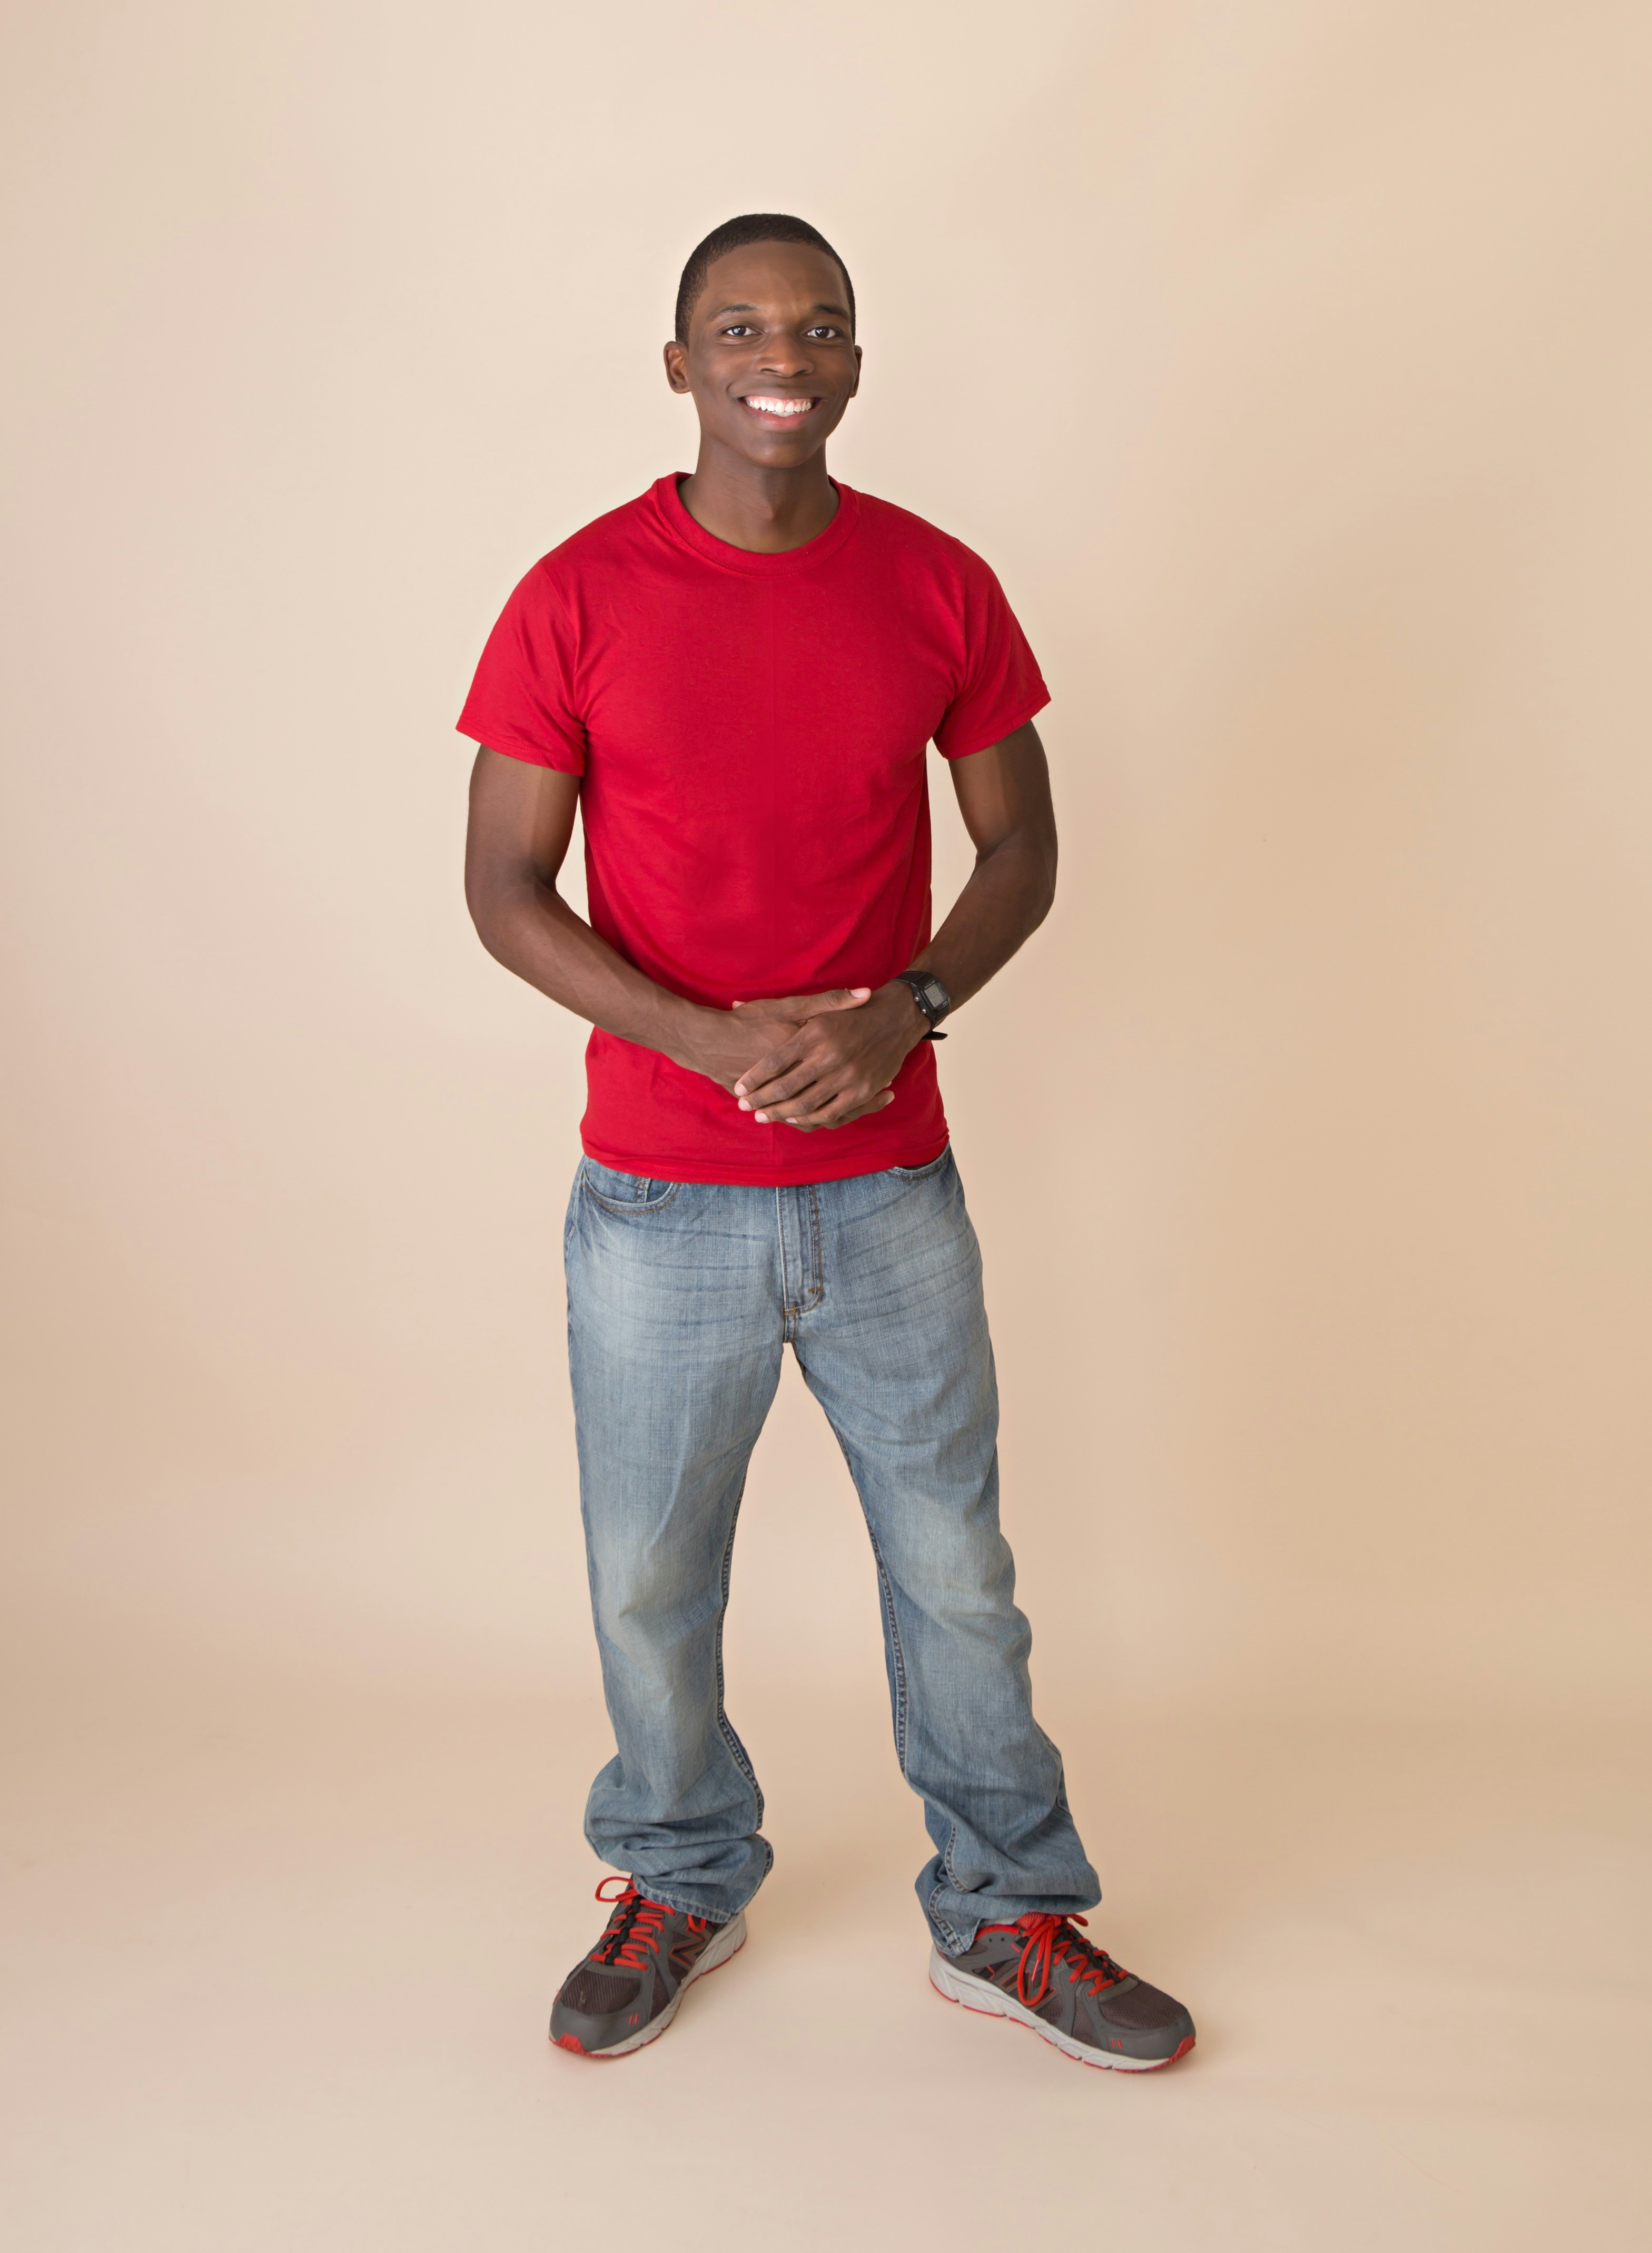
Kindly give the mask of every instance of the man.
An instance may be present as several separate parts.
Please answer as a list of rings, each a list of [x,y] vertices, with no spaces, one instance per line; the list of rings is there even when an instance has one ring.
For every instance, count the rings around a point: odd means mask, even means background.
[[[618,1870],[608,1928],[557,1995],[551,2036],[567,2050],[606,2058],[662,2033],[691,1983],[741,1947],[746,1907],[770,1866],[756,1775],[722,1706],[721,1629],[743,1477],[789,1343],[845,1450],[868,1520],[881,1588],[896,1749],[936,1847],[917,1886],[932,1936],[931,1981],[950,1999],[1026,2023],[1074,2059],[1140,2070],[1173,2061],[1195,2040],[1182,2006],[1120,1969],[1077,1929],[1100,1891],[1068,1810],[1060,1756],[1031,1713],[1026,1627],[997,1518],[996,1396],[977,1247],[949,1144],[934,1063],[941,1022],[1004,966],[1051,905],[1056,846],[1044,756],[1032,722],[1048,693],[997,582],[979,558],[917,518],[830,480],[824,449],[859,385],[854,294],[841,261],[812,227],[763,213],[719,227],[687,262],[665,373],[699,414],[698,464],[565,541],[521,581],[490,638],[459,728],[479,745],[471,788],[466,896],[484,945],[511,970],[591,1023],[583,1147],[565,1230],[571,1367],[593,1609],[617,1751],[591,1789],[586,1836]],[[931,940],[926,744],[945,757],[978,859],[972,877]],[[584,817],[590,924],[555,889],[578,804]]]

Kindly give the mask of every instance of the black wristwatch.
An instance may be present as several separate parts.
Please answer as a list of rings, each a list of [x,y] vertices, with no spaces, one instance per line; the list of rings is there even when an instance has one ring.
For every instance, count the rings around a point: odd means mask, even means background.
[[[937,1029],[952,1006],[951,995],[944,983],[931,973],[910,971],[897,974],[898,981],[906,985],[927,1022],[929,1029],[924,1037],[932,1041],[947,1037]]]

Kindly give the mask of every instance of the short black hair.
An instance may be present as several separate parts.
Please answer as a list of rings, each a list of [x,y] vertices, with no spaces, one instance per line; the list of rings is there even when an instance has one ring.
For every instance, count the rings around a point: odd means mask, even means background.
[[[773,213],[748,213],[728,220],[712,231],[693,251],[683,270],[676,301],[675,331],[677,341],[686,345],[689,340],[689,325],[695,305],[707,283],[709,269],[714,261],[734,250],[769,241],[808,245],[822,252],[838,266],[844,282],[852,330],[855,315],[854,289],[841,257],[813,227],[794,216]]]

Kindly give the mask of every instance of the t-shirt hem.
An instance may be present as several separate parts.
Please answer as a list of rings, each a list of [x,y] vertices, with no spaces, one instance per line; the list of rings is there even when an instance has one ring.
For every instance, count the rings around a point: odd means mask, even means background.
[[[1019,711],[1019,715],[1006,722],[994,722],[993,732],[965,737],[959,743],[950,743],[944,746],[938,741],[936,747],[943,757],[951,760],[972,756],[1002,741],[1030,721],[1053,700],[1047,687],[1041,687],[1041,693]]]
[[[933,1162],[945,1152],[951,1136],[944,1131],[909,1154],[885,1155],[868,1163],[865,1154],[847,1156],[830,1165],[812,1156],[784,1167],[763,1171],[737,1162],[726,1165],[699,1158],[672,1158],[611,1150],[596,1144],[589,1135],[582,1134],[583,1154],[602,1166],[650,1180],[759,1188],[800,1186],[813,1182],[852,1178],[899,1168],[910,1170]],[[784,1126],[758,1132],[786,1133]]]
[[[553,750],[532,743],[511,731],[480,728],[465,715],[457,724],[456,731],[469,741],[519,762],[538,765],[553,771],[582,776],[586,769],[583,757],[561,745]]]

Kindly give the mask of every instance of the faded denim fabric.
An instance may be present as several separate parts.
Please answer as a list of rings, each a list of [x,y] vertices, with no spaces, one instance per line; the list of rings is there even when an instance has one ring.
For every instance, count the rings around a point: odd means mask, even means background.
[[[727,1921],[754,1894],[771,1864],[756,1777],[724,1710],[721,1636],[735,1525],[750,1454],[773,1399],[787,1342],[840,1442],[862,1503],[877,1564],[896,1750],[937,1850],[917,1880],[920,1902],[944,1952],[966,1949],[981,1922],[1089,1908],[1100,1894],[1067,1807],[1060,1756],[1031,1712],[1028,1624],[1014,1601],[1014,1562],[998,1524],[997,1395],[977,1243],[951,1152],[928,1166],[779,1189],[649,1181],[583,1161],[575,1179],[565,1236],[571,1365],[593,1611],[617,1753],[595,1779],[585,1827],[595,1852],[670,1908]]]

